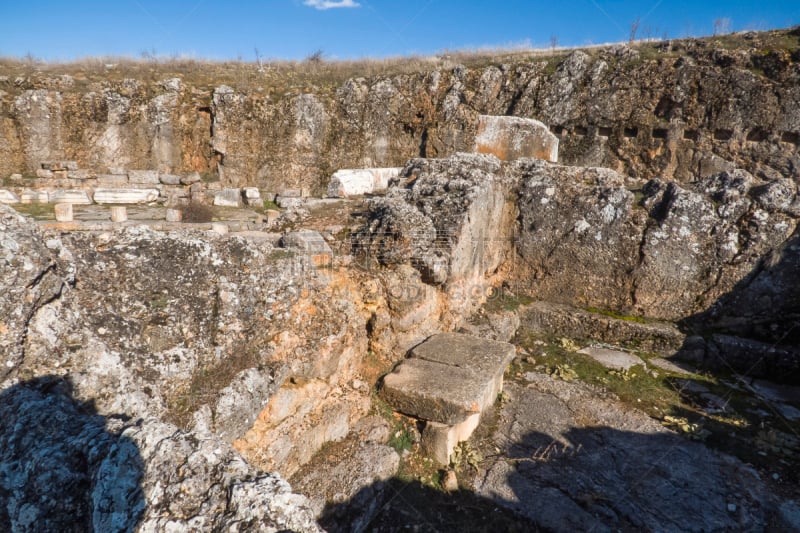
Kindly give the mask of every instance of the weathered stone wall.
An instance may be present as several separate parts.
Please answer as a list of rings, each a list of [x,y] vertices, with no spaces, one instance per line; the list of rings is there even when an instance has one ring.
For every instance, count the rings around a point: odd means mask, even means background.
[[[432,71],[384,77],[350,79],[339,87],[282,94],[226,86],[197,88],[174,78],[155,83],[132,80],[76,84],[71,78],[53,78],[40,74],[0,82],[0,176],[34,171],[42,160],[76,159],[83,168],[105,173],[109,167],[156,169],[169,173],[220,172],[225,185],[254,185],[267,190],[308,187],[320,193],[334,169],[402,166],[411,156],[442,157],[473,149],[479,114],[532,117],[546,124],[560,139],[560,161],[570,165],[605,166],[626,174],[686,181],[739,167],[765,177],[796,176],[800,173],[800,54],[763,49],[755,35],[750,50],[718,50],[704,41],[676,42],[660,51],[631,49],[624,46],[571,53],[564,58],[537,58],[481,68],[439,67]]]

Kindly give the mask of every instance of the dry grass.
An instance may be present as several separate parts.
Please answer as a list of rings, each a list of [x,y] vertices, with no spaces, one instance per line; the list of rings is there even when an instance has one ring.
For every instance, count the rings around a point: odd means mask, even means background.
[[[97,83],[112,84],[127,79],[155,82],[176,77],[199,93],[226,84],[244,91],[266,92],[272,99],[311,91],[321,96],[330,95],[347,80],[353,78],[376,78],[418,74],[440,69],[446,70],[458,65],[474,68],[505,64],[512,65],[535,61],[557,63],[573,50],[580,49],[592,55],[600,53],[611,45],[596,45],[576,48],[512,49],[489,49],[445,51],[435,55],[345,60],[328,60],[316,54],[302,61],[274,60],[262,58],[260,62],[234,61],[217,61],[173,56],[165,57],[149,53],[138,59],[127,57],[90,57],[64,63],[40,61],[33,57],[17,58],[0,57],[0,75],[9,78],[0,84],[4,91],[13,93],[21,88],[47,87],[48,81],[64,75],[69,75],[76,90]],[[718,47],[730,49],[785,49],[792,51],[800,47],[800,32],[795,28],[757,33],[755,42],[752,33],[739,33],[694,39],[665,41],[641,41],[633,43],[633,47],[639,50],[643,59],[679,54],[689,46],[696,46],[700,49]],[[24,79],[20,84],[14,83],[17,78]]]
[[[216,214],[215,208],[211,206],[197,202],[193,202],[182,209],[182,221],[190,223],[205,223],[212,222]]]

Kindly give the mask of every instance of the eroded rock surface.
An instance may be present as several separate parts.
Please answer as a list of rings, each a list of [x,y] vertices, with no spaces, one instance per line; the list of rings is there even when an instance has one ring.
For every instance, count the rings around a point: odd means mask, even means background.
[[[5,531],[157,531],[174,530],[283,531],[319,531],[306,499],[291,492],[287,483],[276,476],[259,472],[250,466],[231,448],[212,435],[198,435],[154,419],[127,421],[125,417],[108,419],[97,414],[91,404],[75,401],[68,382],[51,375],[15,385],[0,393],[0,527]]]
[[[689,441],[669,431],[642,413],[625,409],[612,399],[603,399],[597,390],[583,384],[560,381],[536,373],[529,387],[509,384],[507,391],[511,399],[501,410],[498,429],[492,438],[492,445],[503,451],[474,482],[478,493],[518,512],[548,531],[614,531],[627,528],[658,531],[764,530],[776,506],[756,471],[736,459],[710,450],[702,444]]]

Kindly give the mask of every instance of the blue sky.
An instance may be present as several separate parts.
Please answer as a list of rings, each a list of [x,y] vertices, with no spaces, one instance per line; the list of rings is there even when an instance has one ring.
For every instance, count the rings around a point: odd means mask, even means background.
[[[628,40],[632,21],[640,19],[639,36],[674,37],[712,34],[714,20],[727,18],[733,30],[777,28],[800,24],[800,0],[728,1],[650,0],[497,0],[493,1],[419,0],[262,0],[221,2],[212,0],[0,0],[0,56],[32,56],[49,60],[66,60],[88,56],[121,56],[142,57],[143,53],[201,58],[254,60],[256,47],[264,58],[301,59],[320,49],[328,59],[427,54],[464,48],[531,46],[547,47],[554,36],[563,47]]]

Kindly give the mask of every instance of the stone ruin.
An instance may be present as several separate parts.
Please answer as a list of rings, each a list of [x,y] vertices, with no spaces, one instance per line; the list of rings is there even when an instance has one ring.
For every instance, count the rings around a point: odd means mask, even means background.
[[[494,116],[480,115],[474,149],[475,153],[491,154],[503,161],[509,161],[522,158],[529,158],[543,160],[554,163],[558,161],[559,138],[549,131],[546,125],[536,120],[511,116]]]
[[[503,387],[503,374],[515,355],[515,349],[512,344],[456,333],[443,333],[432,337],[411,350],[410,357],[399,364],[383,381],[382,395],[396,411],[417,418],[425,424],[422,433],[422,448],[440,464],[446,466],[450,463],[451,453],[457,444],[468,439],[477,427],[484,411],[493,405]]]

